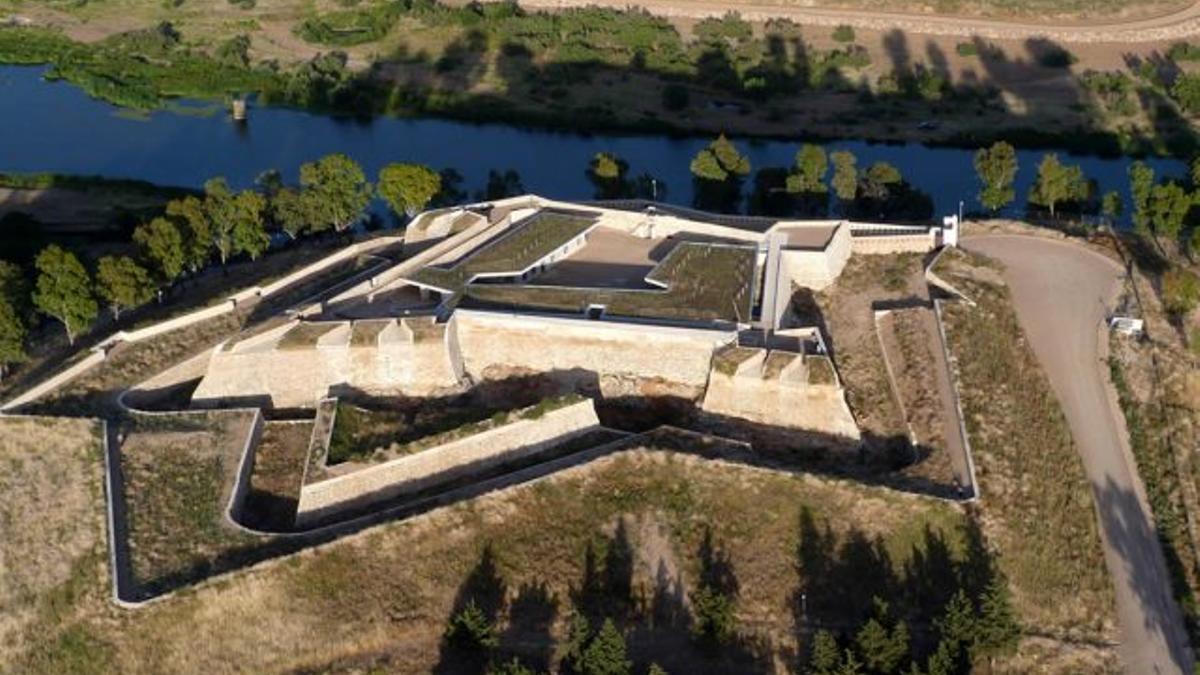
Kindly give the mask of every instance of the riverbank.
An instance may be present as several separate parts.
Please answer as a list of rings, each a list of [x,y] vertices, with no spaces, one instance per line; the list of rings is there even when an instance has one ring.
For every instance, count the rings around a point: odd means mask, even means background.
[[[1062,46],[1046,41],[989,41],[878,30],[851,31],[850,39],[836,40],[827,26],[801,26],[788,21],[748,22],[732,17],[698,21],[595,8],[530,13],[502,3],[478,12],[431,3],[400,10],[394,2],[328,11],[233,11],[220,28],[185,11],[170,13],[147,10],[122,23],[106,22],[101,9],[89,10],[87,42],[72,39],[81,29],[42,11],[36,20],[64,32],[36,27],[0,29],[0,62],[51,63],[48,76],[68,80],[96,97],[128,106],[151,108],[169,96],[222,99],[258,91],[264,103],[361,118],[425,116],[573,131],[672,134],[730,133],[746,137],[827,140],[852,138],[884,142],[917,142],[954,147],[977,147],[1002,139],[1024,148],[1053,147],[1100,154],[1191,156],[1200,146],[1188,117],[1179,110],[1166,74],[1187,74],[1192,63],[1173,60],[1167,43]],[[176,22],[167,27],[144,23],[161,13]],[[1101,82],[1089,71],[1114,74]]]

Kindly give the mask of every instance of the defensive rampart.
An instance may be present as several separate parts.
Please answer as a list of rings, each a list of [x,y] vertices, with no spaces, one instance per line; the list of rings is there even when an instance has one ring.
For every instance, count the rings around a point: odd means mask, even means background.
[[[239,343],[222,345],[212,352],[207,373],[193,394],[193,406],[208,407],[239,401],[283,407],[311,407],[325,397],[347,388],[376,394],[435,395],[459,388],[462,367],[451,339],[453,324],[437,324],[432,316],[390,320],[315,322],[292,322]]]
[[[713,350],[735,339],[735,331],[700,329],[637,323],[601,321],[528,314],[460,310],[456,312],[458,327],[457,333],[466,373],[476,381],[487,379],[499,370],[522,369],[539,372],[583,371],[617,378],[659,380],[694,388],[697,397],[705,386]]]
[[[715,359],[702,405],[703,411],[745,419],[762,424],[820,432],[856,443],[862,438],[831,365],[826,357],[776,350],[743,348],[737,350],[748,356],[732,367],[724,367]]]
[[[520,420],[467,437],[351,473],[304,486],[301,491],[296,524],[301,530],[336,513],[351,510],[475,474],[505,462],[518,460],[597,428],[600,424],[591,399],[545,413],[541,418]]]

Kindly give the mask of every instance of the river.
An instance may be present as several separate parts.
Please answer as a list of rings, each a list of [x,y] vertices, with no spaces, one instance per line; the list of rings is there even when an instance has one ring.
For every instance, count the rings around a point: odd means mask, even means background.
[[[299,164],[333,152],[343,152],[362,164],[371,177],[388,161],[420,162],[436,168],[454,168],[464,176],[464,187],[472,193],[484,186],[489,169],[515,169],[527,190],[547,197],[570,200],[593,198],[593,187],[584,174],[590,158],[602,150],[615,153],[629,163],[631,176],[647,171],[666,185],[664,201],[688,205],[694,197],[688,163],[709,138],[653,135],[568,133],[492,124],[472,124],[444,120],[380,118],[365,123],[283,108],[251,108],[247,124],[237,124],[213,104],[185,102],[142,116],[90,98],[71,84],[42,80],[43,67],[0,66],[0,171],[43,171],[140,179],[168,185],[199,186],[211,176],[224,176],[235,186],[249,186],[264,170],[277,169],[294,182]],[[911,144],[893,145],[846,141],[826,143],[827,150],[849,150],[857,156],[860,169],[879,159],[894,164],[915,187],[932,195],[936,216],[954,213],[961,199],[968,211],[977,209],[978,184],[972,164],[973,151]],[[1086,175],[1097,181],[1100,191],[1120,190],[1128,206],[1127,158],[1060,155],[1065,161],[1081,164]],[[756,169],[771,166],[791,166],[798,143],[778,140],[736,139]],[[1020,151],[1016,188],[1018,199],[1006,212],[1019,216],[1043,151]],[[1147,159],[1159,175],[1183,175],[1187,167],[1177,159]]]

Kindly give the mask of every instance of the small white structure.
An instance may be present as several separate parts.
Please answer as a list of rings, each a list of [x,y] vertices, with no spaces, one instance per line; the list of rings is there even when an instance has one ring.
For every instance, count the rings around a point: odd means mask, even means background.
[[[1109,325],[1110,329],[1118,333],[1135,337],[1140,337],[1144,331],[1144,320],[1136,318],[1117,316],[1113,315],[1109,320]]]
[[[943,226],[941,230],[941,241],[944,246],[956,247],[958,242],[960,224],[958,214],[943,217]]]

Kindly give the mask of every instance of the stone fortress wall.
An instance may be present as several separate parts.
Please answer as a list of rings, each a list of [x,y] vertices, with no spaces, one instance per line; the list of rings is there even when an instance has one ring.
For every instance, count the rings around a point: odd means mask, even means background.
[[[595,321],[579,318],[466,310],[457,310],[455,314],[458,325],[457,337],[461,345],[465,372],[477,382],[514,369],[548,373],[586,372],[596,374],[600,382],[613,378],[658,380],[679,385],[699,396],[705,386],[713,351],[737,338],[734,330],[720,330],[625,322]]]
[[[522,459],[601,427],[591,399],[544,413],[540,418],[520,420],[438,446],[332,478],[302,486],[296,520],[297,528],[304,529],[331,516],[403,495],[415,493],[432,486],[476,473],[499,464]]]
[[[192,397],[193,406],[214,407],[231,402],[250,401],[285,408],[314,406],[318,400],[346,388],[377,394],[437,395],[459,389],[462,382],[462,366],[452,323],[437,323],[432,315],[392,320],[309,322],[294,321],[244,341],[217,347],[211,354],[207,372]]]
[[[749,420],[766,425],[820,432],[855,443],[861,440],[860,432],[845,399],[844,391],[834,372],[831,382],[815,381],[809,362],[821,360],[828,364],[827,357],[776,349],[752,348],[753,355],[738,364],[734,373],[724,372],[714,366],[703,398],[702,409],[706,412]]]

